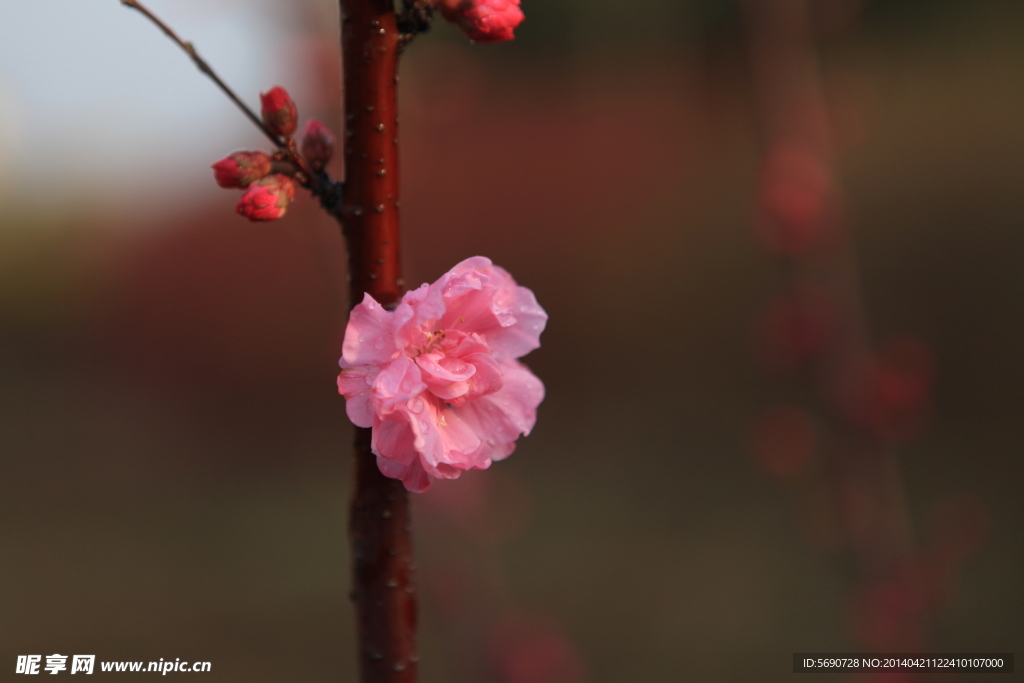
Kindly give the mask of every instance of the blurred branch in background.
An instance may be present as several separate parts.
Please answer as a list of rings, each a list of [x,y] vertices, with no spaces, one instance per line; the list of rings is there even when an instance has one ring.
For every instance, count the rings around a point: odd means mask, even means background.
[[[877,351],[872,344],[844,192],[839,176],[825,80],[817,57],[822,32],[854,25],[860,0],[829,3],[830,17],[813,13],[822,8],[802,0],[744,0],[743,5],[748,29],[757,123],[763,147],[755,230],[765,249],[777,257],[783,272],[783,290],[766,306],[757,324],[757,334],[768,363],[794,381],[789,390],[797,401],[765,410],[754,424],[752,448],[761,465],[772,474],[795,477],[795,495],[816,502],[806,507],[806,514],[833,520],[838,534],[831,539],[846,551],[854,564],[856,588],[850,602],[847,626],[860,644],[872,652],[920,652],[929,650],[929,622],[948,592],[949,579],[964,555],[951,559],[943,543],[923,549],[914,536],[896,446],[918,432],[926,420],[933,364],[928,346],[908,335],[890,339]],[[823,457],[816,471],[808,472],[815,454]],[[823,540],[830,540],[826,523]]]
[[[152,22],[174,42],[186,52],[201,72],[212,80],[222,91],[265,136],[276,146],[281,146],[282,142],[278,136],[269,130],[263,122],[213,70],[198,53],[191,42],[182,40],[173,30],[145,7],[135,0],[121,0],[121,4],[136,10]]]

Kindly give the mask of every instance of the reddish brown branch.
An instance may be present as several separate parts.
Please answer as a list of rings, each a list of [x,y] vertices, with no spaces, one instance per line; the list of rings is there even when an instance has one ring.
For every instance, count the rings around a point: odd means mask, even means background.
[[[380,472],[370,448],[370,429],[357,429],[355,442],[356,476],[350,521],[353,562],[353,586],[351,594],[356,609],[359,674],[361,683],[415,683],[417,675],[416,625],[417,610],[408,495],[401,481],[384,477]]]
[[[398,151],[396,93],[397,85],[398,35],[392,3],[388,0],[341,0],[345,107],[344,154],[346,173],[346,199],[343,213],[348,237],[352,306],[360,302],[363,292],[368,292],[384,306],[389,306],[398,300],[403,288],[400,271],[398,221]]]
[[[403,289],[399,256],[397,111],[396,107],[397,67],[400,36],[392,0],[341,0],[345,112],[344,149],[346,193],[342,214],[348,249],[351,306],[359,303],[366,292],[387,308],[396,304]],[[353,553],[353,594],[357,616],[360,681],[364,683],[413,683],[416,679],[416,606],[408,498],[402,483],[382,476],[370,448],[370,429],[356,429],[356,478],[350,529]]]

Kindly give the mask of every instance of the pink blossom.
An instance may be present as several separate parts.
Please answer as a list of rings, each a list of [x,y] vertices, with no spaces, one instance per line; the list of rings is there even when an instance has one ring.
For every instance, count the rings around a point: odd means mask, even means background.
[[[539,347],[539,338],[548,318],[530,290],[517,284],[507,272],[479,255],[461,262],[435,282],[407,293],[393,312],[386,310],[368,294],[352,311],[345,334],[338,387],[346,399],[347,415],[357,427],[372,427],[372,447],[382,474],[402,480],[408,490],[423,491],[430,486],[430,477],[452,479],[469,469],[484,469],[513,452],[517,437],[529,434],[536,421],[536,409],[544,395],[543,383],[516,359]]]
[[[494,42],[510,40],[514,38],[513,30],[524,20],[524,15],[520,7],[520,0],[440,0],[439,4],[443,15],[446,19],[455,23],[473,40],[480,42]]]

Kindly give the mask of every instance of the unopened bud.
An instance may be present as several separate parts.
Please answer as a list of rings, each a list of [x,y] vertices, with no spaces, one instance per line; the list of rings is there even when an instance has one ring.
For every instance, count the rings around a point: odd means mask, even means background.
[[[271,169],[271,162],[268,156],[262,152],[254,151],[252,152],[239,152],[230,155],[212,165],[214,171],[217,184],[224,188],[245,188],[270,173]]]
[[[330,160],[334,152],[333,136],[328,128],[317,119],[309,119],[304,127],[302,135],[301,148],[302,154],[315,170],[321,170]]]
[[[265,93],[260,93],[261,103],[261,112],[263,121],[274,135],[283,136],[290,136],[296,129],[298,120],[296,105],[285,89],[279,86],[275,86]]]
[[[295,193],[295,182],[287,176],[279,174],[275,174],[266,177],[253,184],[243,194],[236,208],[237,212],[253,221],[266,221],[275,220],[283,216]]]
[[[514,39],[513,31],[525,18],[520,6],[520,0],[440,0],[439,4],[443,16],[459,26],[472,40],[480,42],[496,42]]]

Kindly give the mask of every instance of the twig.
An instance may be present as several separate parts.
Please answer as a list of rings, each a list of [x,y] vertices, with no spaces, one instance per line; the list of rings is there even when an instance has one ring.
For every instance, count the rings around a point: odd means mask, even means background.
[[[335,181],[324,171],[312,171],[298,152],[293,139],[289,137],[283,139],[271,132],[259,116],[246,105],[197,52],[191,42],[183,40],[167,25],[137,0],[120,0],[122,5],[132,8],[140,12],[186,52],[201,72],[208,76],[264,135],[278,148],[274,162],[284,166],[289,174],[294,176],[302,186],[308,188],[318,199],[325,210],[336,219],[344,230],[341,212],[344,189],[343,184]]]
[[[122,4],[137,10],[152,22],[186,52],[201,72],[208,76],[276,146],[281,147],[284,143],[279,137],[273,134],[256,114],[251,110],[213,70],[198,53],[191,42],[182,40],[176,33],[149,10],[136,0],[120,0]]]

